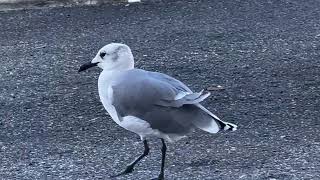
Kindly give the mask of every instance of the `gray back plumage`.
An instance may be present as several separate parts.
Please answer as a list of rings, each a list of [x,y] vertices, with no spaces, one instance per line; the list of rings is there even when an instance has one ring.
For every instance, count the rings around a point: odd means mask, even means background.
[[[181,103],[177,105],[175,98],[178,93],[185,92],[192,93],[192,91],[185,85],[181,82],[169,76],[159,73],[145,71],[137,69],[133,69],[124,73],[115,80],[116,83],[112,86],[113,92],[113,101],[112,103],[121,117],[128,116],[135,116],[148,122],[153,129],[156,129],[164,133],[186,134],[195,128],[194,121],[201,121],[202,124],[210,123],[212,121],[212,117],[191,102],[191,103],[186,102],[186,104]]]

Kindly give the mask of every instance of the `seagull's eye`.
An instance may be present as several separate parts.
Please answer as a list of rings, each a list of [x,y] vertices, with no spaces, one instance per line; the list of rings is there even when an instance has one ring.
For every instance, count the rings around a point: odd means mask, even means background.
[[[104,58],[104,56],[108,53],[104,52],[100,52],[100,57],[103,58]]]

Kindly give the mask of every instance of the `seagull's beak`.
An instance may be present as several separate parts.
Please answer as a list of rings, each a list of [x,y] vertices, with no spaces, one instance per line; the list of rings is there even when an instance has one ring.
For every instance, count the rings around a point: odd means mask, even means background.
[[[98,62],[94,63],[90,62],[88,63],[86,63],[81,66],[80,67],[78,71],[79,72],[80,72],[92,67],[97,66]]]

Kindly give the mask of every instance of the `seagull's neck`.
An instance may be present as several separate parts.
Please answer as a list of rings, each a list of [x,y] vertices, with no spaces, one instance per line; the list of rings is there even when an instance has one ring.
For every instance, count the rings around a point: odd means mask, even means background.
[[[103,70],[100,74],[98,81],[98,86],[101,87],[107,88],[108,87],[111,85],[113,80],[121,74],[126,71],[133,69],[134,68],[129,68],[129,69],[113,70]]]
[[[115,81],[114,80],[121,74],[128,70],[103,70],[100,74],[98,81],[98,87],[99,95],[101,100],[104,104],[109,101],[111,101],[109,93],[109,89],[111,88]]]

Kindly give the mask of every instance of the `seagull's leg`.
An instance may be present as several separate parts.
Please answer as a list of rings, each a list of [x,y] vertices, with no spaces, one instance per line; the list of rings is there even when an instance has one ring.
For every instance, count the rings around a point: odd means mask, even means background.
[[[152,179],[155,180],[164,180],[164,172],[165,160],[167,147],[166,146],[164,139],[161,138],[162,144],[162,149],[161,147],[162,155],[161,168],[160,173],[158,177],[159,178]]]
[[[149,147],[147,141],[148,140],[143,140],[144,147],[144,151],[142,155],[141,155],[131,163],[128,165],[127,165],[126,169],[122,172],[116,175],[110,177],[116,177],[127,174],[132,173],[134,169],[134,166],[144,157],[148,155],[149,151]]]
[[[164,172],[165,160],[167,147],[166,146],[164,139],[161,139],[162,143],[162,150],[161,148],[162,154],[161,169],[159,176],[158,180],[159,179],[164,179]]]

